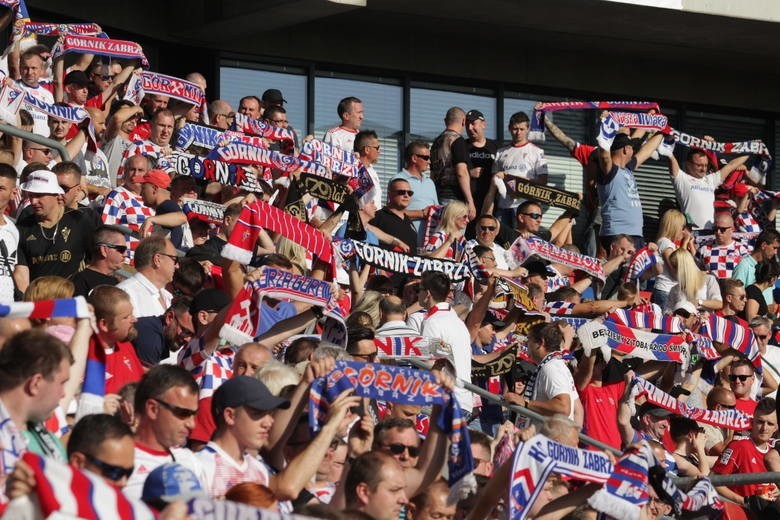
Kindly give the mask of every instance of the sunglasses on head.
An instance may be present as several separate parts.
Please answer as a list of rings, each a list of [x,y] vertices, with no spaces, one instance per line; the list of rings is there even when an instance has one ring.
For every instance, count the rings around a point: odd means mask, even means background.
[[[173,405],[170,404],[160,399],[156,398],[152,399],[169,411],[176,417],[181,420],[187,419],[193,417],[197,414],[197,410],[193,410]]]
[[[729,376],[729,380],[733,382],[737,381],[738,379],[740,382],[744,382],[749,378],[753,376],[749,375],[742,375],[730,374]]]
[[[393,443],[386,446],[389,451],[394,455],[401,455],[405,451],[407,451],[410,457],[414,458],[418,456],[420,451],[418,447],[414,446],[409,446],[399,443]]]
[[[98,467],[101,475],[109,480],[116,481],[124,477],[129,478],[135,469],[133,467],[127,468],[109,464],[89,454],[84,453],[86,459],[92,464]]]

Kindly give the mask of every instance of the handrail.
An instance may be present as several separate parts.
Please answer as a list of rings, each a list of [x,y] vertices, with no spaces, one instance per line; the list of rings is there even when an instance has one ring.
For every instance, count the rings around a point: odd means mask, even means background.
[[[4,133],[55,149],[59,152],[61,158],[65,161],[70,161],[71,158],[65,146],[59,142],[49,138],[30,132],[21,129],[4,123],[0,123],[0,130]]]

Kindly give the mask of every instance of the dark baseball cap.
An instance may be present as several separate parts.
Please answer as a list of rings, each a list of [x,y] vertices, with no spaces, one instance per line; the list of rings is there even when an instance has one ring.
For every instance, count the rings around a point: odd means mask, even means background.
[[[65,78],[64,84],[66,85],[75,83],[81,85],[89,85],[90,82],[87,76],[83,71],[79,70],[75,70],[68,73]]]
[[[267,102],[280,104],[288,102],[284,99],[281,91],[277,89],[267,89],[262,95],[262,101]]]
[[[218,312],[230,304],[231,300],[226,293],[221,290],[213,288],[205,288],[198,292],[193,298],[189,310],[191,315],[195,316],[199,311]]]
[[[615,151],[621,149],[626,146],[633,146],[633,142],[631,138],[627,134],[623,133],[618,133],[615,137],[610,148],[610,151]]]
[[[649,414],[659,418],[668,417],[675,414],[670,411],[653,404],[649,402],[644,402],[639,408],[637,412],[637,417],[640,417],[646,414]]]
[[[467,121],[471,121],[480,120],[485,121],[485,118],[482,112],[478,110],[470,110],[466,115],[466,119]]]
[[[273,395],[264,383],[253,377],[247,376],[235,376],[220,385],[214,393],[212,400],[212,410],[215,416],[227,408],[236,408],[242,406],[262,411],[271,411],[279,408],[288,409],[291,401]]]
[[[550,275],[545,263],[541,261],[532,261],[522,265],[528,270],[528,276],[534,275],[538,275],[545,279],[549,277]]]

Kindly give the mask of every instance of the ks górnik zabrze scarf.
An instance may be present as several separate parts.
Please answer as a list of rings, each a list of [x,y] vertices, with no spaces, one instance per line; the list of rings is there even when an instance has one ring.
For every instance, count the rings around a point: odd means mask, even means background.
[[[358,396],[403,404],[424,405],[440,405],[441,409],[438,415],[438,427],[449,436],[448,474],[451,497],[465,498],[470,491],[476,491],[476,482],[472,474],[474,466],[467,425],[457,401],[449,390],[436,383],[434,375],[430,372],[388,365],[348,361],[337,361],[334,369],[327,376],[316,379],[312,384],[309,405],[309,424],[313,432],[318,431],[326,418],[329,406],[343,390],[353,389]]]
[[[658,103],[645,101],[564,101],[562,102],[553,102],[541,103],[534,110],[531,119],[530,130],[528,139],[532,141],[544,141],[544,133],[545,129],[544,120],[545,113],[566,110],[603,109],[642,110],[659,109]]]

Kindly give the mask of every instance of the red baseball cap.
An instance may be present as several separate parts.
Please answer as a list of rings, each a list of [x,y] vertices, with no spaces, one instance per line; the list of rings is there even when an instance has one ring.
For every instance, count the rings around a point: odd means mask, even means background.
[[[166,189],[169,187],[171,180],[169,175],[165,171],[158,169],[153,169],[142,175],[135,176],[132,178],[132,182],[137,183],[151,183],[159,188]]]

